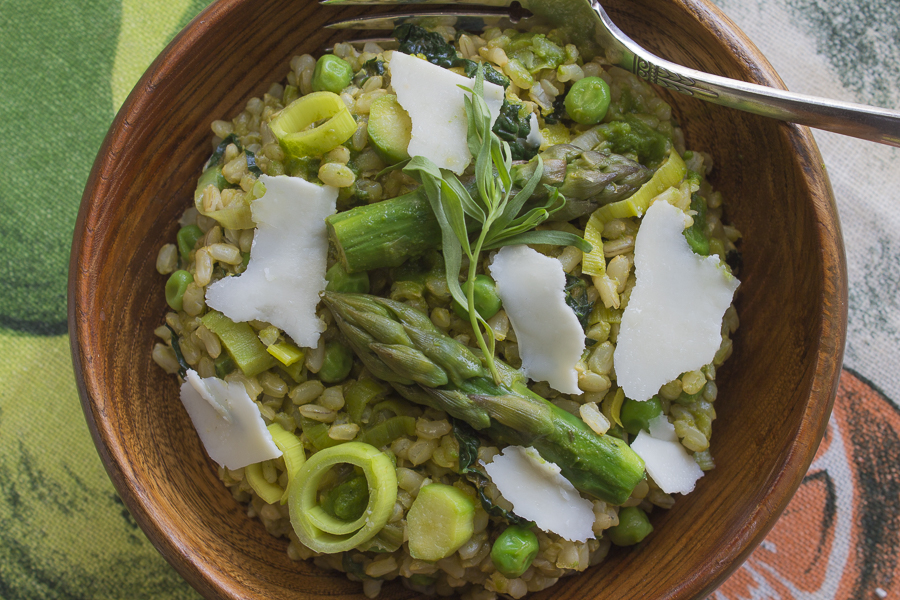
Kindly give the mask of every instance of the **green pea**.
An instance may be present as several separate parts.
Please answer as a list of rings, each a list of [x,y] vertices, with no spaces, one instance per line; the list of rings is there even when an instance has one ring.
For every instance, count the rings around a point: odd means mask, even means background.
[[[339,342],[335,341],[327,342],[325,346],[324,360],[321,368],[318,374],[321,381],[328,383],[335,383],[344,379],[349,375],[353,362],[353,353],[351,349]]]
[[[493,563],[498,571],[505,577],[512,579],[520,577],[531,565],[539,550],[539,543],[537,537],[533,531],[516,525],[511,525],[504,530],[493,544],[490,555]]]
[[[369,496],[367,479],[363,476],[357,476],[338,485],[329,493],[323,506],[324,510],[339,519],[346,521],[353,521],[360,517],[368,504]]]
[[[574,83],[565,97],[564,104],[568,115],[579,124],[590,125],[599,123],[605,116],[609,107],[611,96],[610,88],[604,80],[598,77],[585,77]]]
[[[342,263],[338,262],[329,269],[325,274],[325,278],[327,282],[326,291],[345,293],[368,293],[370,288],[370,283],[367,271],[355,273],[350,273],[343,267]]]
[[[654,530],[645,512],[637,506],[621,508],[619,514],[619,524],[606,530],[605,534],[614,545],[621,546],[628,546],[636,544],[640,542]]]
[[[660,400],[658,396],[654,396],[646,401],[637,401],[630,399],[626,399],[621,408],[620,415],[620,419],[626,431],[632,435],[637,435],[642,429],[649,431],[649,422],[663,413]]]
[[[502,304],[500,297],[497,291],[496,284],[492,278],[486,275],[476,275],[474,282],[474,304],[477,311],[485,319],[489,319],[495,315],[500,309]],[[469,316],[467,308],[461,305],[454,300],[453,305],[454,310],[460,318],[468,320]],[[462,286],[464,293],[467,293],[470,284],[467,282]]]
[[[187,264],[190,254],[194,248],[198,239],[203,236],[203,231],[196,225],[189,225],[180,229],[176,235],[176,240],[180,255],[183,263]]]
[[[171,274],[166,284],[165,289],[166,300],[168,304],[173,310],[178,311],[182,310],[183,304],[183,297],[188,285],[193,282],[193,276],[190,272],[183,270],[178,270]]]
[[[315,91],[329,91],[337,94],[341,92],[344,88],[348,86],[352,78],[353,70],[350,64],[342,59],[330,54],[326,54],[318,59],[313,75],[312,82],[312,89]]]

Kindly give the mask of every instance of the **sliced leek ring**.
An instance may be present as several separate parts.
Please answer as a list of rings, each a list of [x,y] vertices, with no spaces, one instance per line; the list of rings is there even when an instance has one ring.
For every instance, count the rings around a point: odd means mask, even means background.
[[[245,468],[245,475],[251,487],[261,499],[270,504],[280,503],[285,504],[288,499],[288,492],[291,482],[305,462],[306,458],[302,443],[298,437],[292,433],[287,431],[276,423],[272,423],[267,428],[275,444],[282,452],[282,456],[288,476],[288,486],[285,490],[278,484],[269,482],[263,475],[263,463],[257,463],[249,465]]]
[[[397,482],[395,469],[388,455],[368,444],[360,442],[347,442],[318,452],[309,457],[289,486],[289,504],[291,524],[300,541],[312,550],[322,553],[338,553],[354,548],[372,539],[385,525],[392,514],[397,495]],[[350,464],[361,468],[368,484],[369,501],[361,517],[351,522],[343,521],[326,513],[317,503],[319,484],[332,466],[342,463]]]
[[[356,122],[339,95],[321,90],[299,98],[274,115],[269,126],[285,153],[294,158],[321,155],[339,146],[353,135],[357,128]],[[324,119],[329,120],[309,130],[309,126]]]

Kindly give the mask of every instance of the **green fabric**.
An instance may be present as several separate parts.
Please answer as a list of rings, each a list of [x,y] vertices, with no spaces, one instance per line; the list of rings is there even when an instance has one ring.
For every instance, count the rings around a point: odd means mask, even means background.
[[[148,541],[118,497],[100,461],[85,423],[73,376],[66,328],[66,281],[71,238],[83,188],[98,149],[115,114],[142,73],[173,36],[207,4],[207,0],[53,2],[0,0],[0,129],[7,180],[0,193],[0,423],[0,599],[44,599],[197,598],[198,594],[175,572]]]
[[[0,597],[4,600],[183,599],[199,597],[153,548],[120,501],[103,468],[85,423],[73,377],[66,328],[66,280],[71,237],[81,195],[96,153],[115,114],[142,73],[171,38],[207,4],[207,0],[0,0],[0,135],[5,181],[0,187]],[[846,239],[851,283],[847,366],[826,441],[797,496],[762,546],[712,597],[720,600],[746,598],[848,599],[900,594],[900,375],[900,350],[900,150],[816,132],[836,193]],[[900,107],[900,31],[895,0],[718,0],[719,4],[763,50],[792,89],[852,101]]]

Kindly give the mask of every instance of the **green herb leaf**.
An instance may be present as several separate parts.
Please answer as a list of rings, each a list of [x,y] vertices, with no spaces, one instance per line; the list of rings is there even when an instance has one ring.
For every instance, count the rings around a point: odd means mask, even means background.
[[[538,231],[532,230],[501,239],[489,245],[485,244],[483,250],[495,249],[506,245],[527,244],[538,244],[574,246],[587,253],[591,252],[592,246],[582,238],[574,234],[566,232],[551,230],[542,230]]]
[[[458,195],[462,203],[463,208],[466,214],[480,222],[484,222],[487,216],[483,208],[471,196],[465,187],[451,171],[444,171],[444,185],[453,189],[454,193]]]

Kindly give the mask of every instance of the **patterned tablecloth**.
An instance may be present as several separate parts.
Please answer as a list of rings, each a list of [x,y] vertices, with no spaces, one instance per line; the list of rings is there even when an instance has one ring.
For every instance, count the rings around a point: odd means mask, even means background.
[[[175,34],[206,5],[207,0],[0,0],[0,151],[7,179],[0,187],[0,599],[196,599],[195,593],[151,546],[117,496],[101,464],[84,421],[74,381],[66,331],[66,276],[71,237],[81,194],[96,153],[112,119],[145,68]],[[900,150],[816,132],[835,192],[846,240],[850,277],[849,338],[840,389],[826,438],[800,490],[766,540],[713,597],[717,600],[760,599],[810,600],[900,598]],[[757,43],[792,90],[889,107],[900,107],[900,22],[897,17],[898,0],[718,0],[722,9]]]

